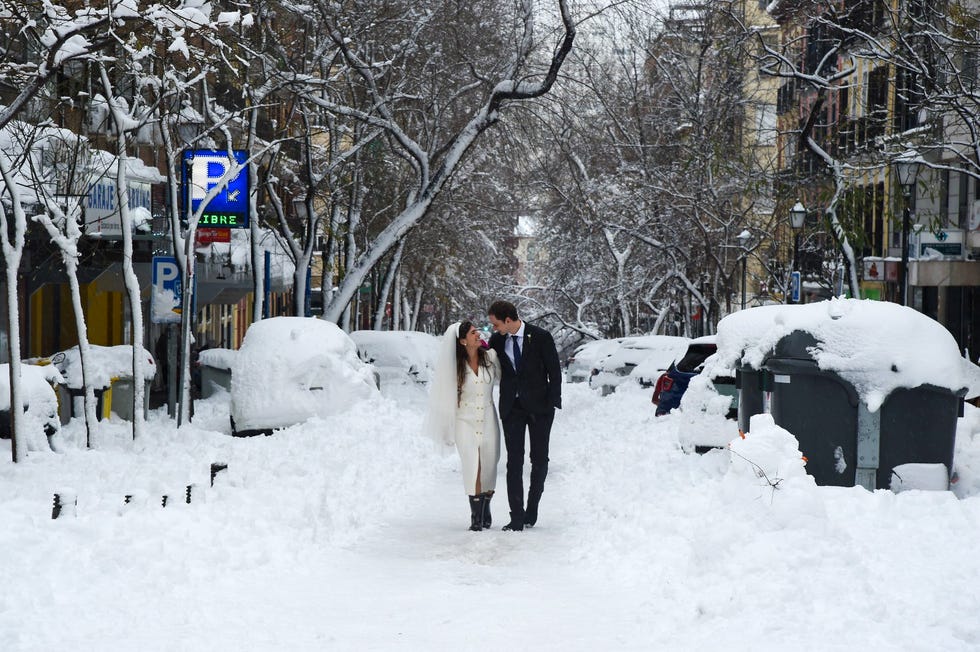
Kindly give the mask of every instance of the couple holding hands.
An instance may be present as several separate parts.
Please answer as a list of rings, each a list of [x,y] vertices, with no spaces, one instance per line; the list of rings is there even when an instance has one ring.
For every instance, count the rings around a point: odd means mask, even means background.
[[[510,519],[502,530],[520,531],[535,524],[548,467],[549,438],[556,408],[561,408],[561,371],[556,347],[551,333],[521,320],[514,305],[505,301],[496,301],[488,308],[488,317],[494,332],[485,348],[476,326],[470,321],[452,324],[445,332],[430,390],[426,430],[438,440],[455,444],[461,460],[461,471],[471,510],[471,530],[478,531],[491,527],[490,503],[496,484],[501,420],[507,453],[506,477]],[[528,436],[531,470],[526,504],[524,500],[523,471],[525,451],[525,431]],[[492,387],[499,383],[499,421],[492,397]]]

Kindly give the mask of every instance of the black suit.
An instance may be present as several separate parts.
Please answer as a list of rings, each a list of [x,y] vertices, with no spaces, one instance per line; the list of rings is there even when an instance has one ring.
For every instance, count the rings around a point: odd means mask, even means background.
[[[525,429],[529,435],[531,471],[528,499],[528,522],[533,524],[547,473],[550,432],[556,408],[561,408],[561,375],[559,358],[553,338],[547,331],[525,322],[521,347],[521,359],[519,367],[516,371],[505,349],[508,337],[497,332],[490,338],[489,346],[497,352],[502,368],[499,405],[508,456],[507,463],[507,489],[512,522],[523,523],[525,518],[523,487],[523,474]]]

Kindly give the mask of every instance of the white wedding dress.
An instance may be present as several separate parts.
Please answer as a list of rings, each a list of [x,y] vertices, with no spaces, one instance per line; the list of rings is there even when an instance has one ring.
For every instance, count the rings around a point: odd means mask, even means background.
[[[492,387],[500,380],[500,365],[495,351],[487,350],[486,355],[491,364],[489,368],[480,365],[476,374],[468,365],[455,418],[455,442],[461,461],[461,472],[467,495],[475,495],[477,475],[479,471],[481,492],[494,491],[496,482],[497,468],[500,456],[500,430],[496,407],[492,395]]]

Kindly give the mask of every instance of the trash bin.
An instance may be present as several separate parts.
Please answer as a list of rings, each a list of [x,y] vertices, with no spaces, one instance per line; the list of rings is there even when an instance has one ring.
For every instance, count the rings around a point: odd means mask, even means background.
[[[67,390],[70,397],[69,405],[70,417],[80,417],[84,418],[84,397],[85,393],[83,388],[68,387]],[[93,392],[96,402],[96,418],[101,421],[106,415],[104,411],[104,395],[108,388],[95,388]]]
[[[231,384],[231,370],[229,369],[202,364],[200,365],[201,383],[201,397],[202,399],[211,397],[220,391],[230,392]]]
[[[906,463],[942,463],[951,472],[957,417],[962,414],[962,400],[965,390],[954,391],[930,385],[893,390],[877,412],[871,412],[852,384],[833,371],[820,369],[807,349],[818,344],[811,333],[795,331],[781,339],[763,365],[772,375],[772,391],[770,409],[774,422],[794,434],[806,459],[806,469],[818,485],[862,486],[870,490],[890,487],[893,468]]]
[[[749,433],[749,425],[751,417],[765,412],[765,406],[764,395],[766,391],[771,391],[771,374],[766,370],[758,370],[741,361],[736,365],[737,412],[738,426],[741,433]]]
[[[952,471],[957,419],[963,416],[965,389],[954,392],[946,388],[926,384],[910,389],[902,388],[889,393],[880,410],[881,442],[880,466],[877,487],[890,487],[894,480],[892,475],[894,468],[907,463],[928,464],[944,464],[948,473]]]
[[[772,374],[772,389],[770,409],[774,422],[794,435],[806,460],[806,469],[818,485],[854,486],[857,463],[858,396],[854,387],[834,372],[821,370],[806,349],[818,344],[812,335],[801,331],[795,331],[780,340],[771,355],[764,361],[764,368]]]
[[[103,395],[102,408],[99,412],[103,417],[107,417],[114,412],[119,417],[128,421],[133,421],[134,382],[132,377],[125,377],[113,378],[109,389],[105,391]],[[151,380],[146,380],[143,397],[143,418],[148,417]]]

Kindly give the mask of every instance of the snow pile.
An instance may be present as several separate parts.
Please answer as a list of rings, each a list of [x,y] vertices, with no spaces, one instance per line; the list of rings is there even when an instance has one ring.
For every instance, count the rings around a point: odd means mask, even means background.
[[[761,505],[762,514],[780,526],[803,525],[825,520],[827,516],[823,502],[813,478],[806,473],[805,460],[793,435],[775,424],[770,414],[752,416],[750,424],[750,432],[733,440],[729,445],[731,464],[720,486],[722,500],[730,504],[737,504],[739,510],[750,509],[754,505]]]
[[[290,317],[276,317],[253,323],[248,329],[240,349],[232,364],[231,415],[240,431],[288,426],[316,416],[322,417],[343,412],[359,401],[378,395],[371,369],[358,359],[354,342],[335,324],[314,318]]]
[[[890,490],[897,492],[912,490],[912,489],[946,491],[949,484],[949,471],[944,464],[932,464],[908,463],[895,466],[892,471]]]
[[[89,345],[89,354],[86,360],[87,383],[94,388],[109,388],[113,379],[122,378],[133,378],[133,350],[131,345],[102,346]],[[63,360],[54,362],[64,377],[68,387],[72,389],[79,389],[83,387],[82,370],[78,345],[51,357],[54,361],[63,354]],[[143,357],[143,376],[145,381],[152,380],[156,373],[156,364],[153,357],[148,350],[141,346]]]
[[[51,383],[60,381],[61,377],[57,370],[49,365],[44,367],[21,363],[21,390],[25,421],[24,431],[27,435],[27,447],[29,451],[40,451],[49,450],[49,443],[45,436],[45,425],[53,432],[60,430],[60,421],[58,415],[58,400]],[[0,367],[0,411],[10,412],[10,365],[4,362]],[[8,414],[0,416],[4,421],[0,429],[9,434]],[[57,449],[59,445],[57,440],[51,440],[51,444]]]
[[[941,324],[910,308],[887,302],[849,299],[834,299],[813,304],[764,306],[737,312],[722,319],[718,326],[718,353],[707,364],[726,369],[734,368],[740,357],[750,366],[759,368],[780,340],[796,330],[811,334],[818,343],[809,351],[821,369],[834,371],[852,384],[871,411],[876,411],[893,390],[930,384],[956,391],[968,387],[973,376],[972,363],[961,358],[954,338]]]

